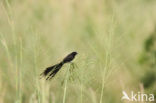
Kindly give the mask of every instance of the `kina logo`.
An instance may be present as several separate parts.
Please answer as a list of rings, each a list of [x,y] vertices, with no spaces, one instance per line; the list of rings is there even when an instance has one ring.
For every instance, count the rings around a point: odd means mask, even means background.
[[[134,93],[132,90],[129,96],[125,91],[122,91],[123,96],[122,96],[121,100],[135,101],[146,102],[151,102],[155,101],[154,98],[154,94],[150,94],[140,93],[142,92]]]

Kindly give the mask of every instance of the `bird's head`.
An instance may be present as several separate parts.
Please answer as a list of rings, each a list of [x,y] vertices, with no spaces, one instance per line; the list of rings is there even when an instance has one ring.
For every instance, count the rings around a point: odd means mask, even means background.
[[[75,56],[75,55],[79,54],[76,52],[72,52],[71,54]]]

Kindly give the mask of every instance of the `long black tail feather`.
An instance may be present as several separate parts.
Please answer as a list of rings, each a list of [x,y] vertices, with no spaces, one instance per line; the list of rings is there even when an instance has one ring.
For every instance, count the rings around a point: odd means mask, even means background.
[[[47,80],[53,79],[51,78],[54,77],[59,70],[60,70],[63,65],[63,63],[59,63],[54,70],[50,73],[46,79]]]
[[[41,76],[45,76],[57,66],[55,65],[50,67],[49,67],[44,70],[40,75]]]
[[[54,77],[56,73],[60,70],[64,63],[62,62],[60,63],[59,63],[53,66],[47,68],[43,71],[44,72],[39,75],[42,76],[47,76],[46,80],[49,80],[53,78],[51,77]]]

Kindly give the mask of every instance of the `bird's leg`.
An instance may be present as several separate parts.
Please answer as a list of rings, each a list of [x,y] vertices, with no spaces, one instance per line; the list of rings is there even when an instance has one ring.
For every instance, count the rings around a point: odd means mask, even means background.
[[[75,64],[76,63],[72,62],[70,64],[71,67],[70,72],[73,72],[74,67],[75,69]]]
[[[75,63],[74,62],[74,67],[78,68],[77,64]]]
[[[79,68],[76,63],[73,63],[74,67],[74,68],[79,69]],[[79,82],[81,81],[78,75],[76,75]]]
[[[73,66],[74,63],[72,62],[70,62],[70,66],[69,71],[70,75],[69,73],[69,80],[72,81],[74,80],[73,75],[74,64]]]

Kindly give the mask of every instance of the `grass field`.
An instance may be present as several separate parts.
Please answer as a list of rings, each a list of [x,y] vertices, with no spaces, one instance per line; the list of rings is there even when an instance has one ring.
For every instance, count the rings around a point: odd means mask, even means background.
[[[151,40],[156,34],[156,0],[0,0],[0,103],[130,103],[126,101],[121,100],[123,90],[130,93],[130,91],[150,93],[156,93],[156,38]],[[63,66],[63,67],[51,81],[45,81],[45,79],[40,79],[39,74],[47,67],[56,64],[72,51],[77,51],[78,54],[73,62],[76,65],[74,69],[70,63]]]

